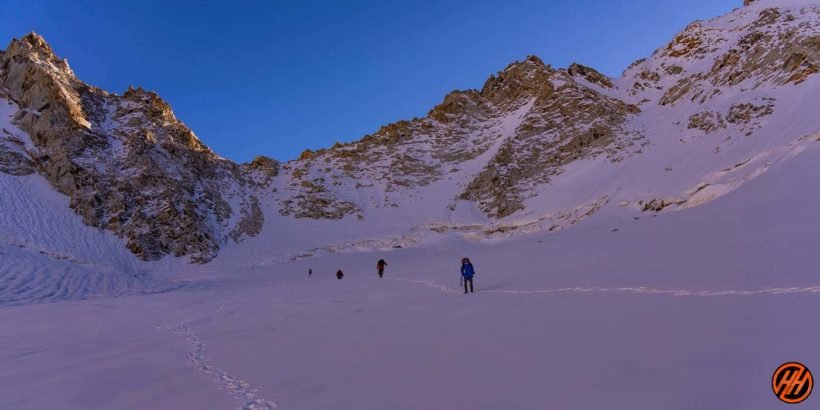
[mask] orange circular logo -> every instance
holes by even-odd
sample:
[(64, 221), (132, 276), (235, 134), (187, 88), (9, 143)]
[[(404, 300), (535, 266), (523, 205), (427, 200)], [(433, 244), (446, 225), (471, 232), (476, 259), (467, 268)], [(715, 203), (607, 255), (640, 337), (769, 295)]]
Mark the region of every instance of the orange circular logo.
[(803, 364), (796, 362), (789, 362), (781, 365), (774, 373), (772, 377), (772, 388), (775, 395), (782, 401), (786, 403), (793, 404), (801, 403), (809, 397), (813, 388), (813, 377), (809, 369)]

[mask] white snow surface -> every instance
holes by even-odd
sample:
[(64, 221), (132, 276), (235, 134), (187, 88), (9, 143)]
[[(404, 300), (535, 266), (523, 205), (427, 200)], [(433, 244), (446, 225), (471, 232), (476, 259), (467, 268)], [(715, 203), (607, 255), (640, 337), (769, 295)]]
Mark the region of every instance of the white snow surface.
[[(574, 162), (528, 200), (526, 210), (499, 221), (489, 221), (470, 202), (454, 201), (454, 192), (479, 171), (494, 149), (440, 181), (395, 199), (404, 206), (364, 208), (365, 220), (317, 221), (281, 217), (275, 199), (260, 197), (266, 221), (260, 236), (224, 246), (219, 256), (207, 265), (191, 265), (173, 257), (150, 263), (140, 261), (111, 233), (86, 226), (40, 175), (0, 176), (0, 327), (0, 409), (89, 408), (146, 409), (553, 409), (770, 409), (782, 406), (771, 392), (770, 375), (781, 362), (795, 360), (820, 369), (820, 354), (813, 343), (820, 335), (813, 323), (820, 304), (819, 249), (820, 153), (820, 81), (816, 74), (801, 84), (718, 93), (704, 106), (685, 101), (668, 107), (646, 102), (632, 127), (643, 130), (648, 142), (642, 153), (616, 163), (601, 157)], [(704, 109), (726, 113), (733, 104), (765, 99), (776, 101), (773, 114), (759, 119), (752, 135), (732, 127), (710, 134), (686, 128), (689, 116)], [(761, 0), (703, 25), (724, 30), (751, 20), (766, 6), (800, 9), (813, 1)], [(495, 149), (512, 134), (529, 108), (525, 105), (485, 131), (496, 134)], [(458, 261), (466, 255), (476, 264), (476, 294), (464, 295), (459, 287)], [(658, 99), (651, 91), (631, 97), (622, 91), (641, 66), (627, 70), (613, 94), (621, 99)], [(0, 103), (0, 127), (23, 139), (26, 136), (9, 121), (17, 107)], [(642, 212), (640, 203), (663, 198), (675, 203), (660, 212)], [(712, 61), (694, 61), (684, 72), (708, 71)], [(383, 257), (388, 263), (386, 278), (378, 279), (374, 264)], [(339, 190), (338, 195), (388, 195), (375, 184), (366, 194)], [(641, 65), (652, 66), (661, 57), (653, 56)], [(336, 269), (345, 271), (344, 280), (335, 279)]]
[[(130, 409), (213, 408), (348, 409), (596, 409), (715, 409), (722, 408), (769, 409), (779, 406), (768, 385), (771, 372), (782, 362), (794, 359), (815, 367), (820, 356), (810, 341), (818, 337), (816, 327), (808, 326), (820, 304), (820, 282), (816, 275), (819, 189), (806, 182), (820, 178), (820, 142), (813, 143), (796, 159), (773, 169), (718, 200), (683, 211), (652, 216), (622, 208), (609, 208), (556, 235), (540, 233), (492, 244), (468, 242), (453, 233), (408, 249), (335, 254), (291, 262), (259, 261), (240, 264), (223, 257), (208, 265), (188, 266), (177, 274), (195, 282), (175, 292), (0, 308), (0, 322), (9, 330), (0, 336), (0, 408), (115, 408)], [(469, 255), (477, 267), (476, 294), (463, 295), (459, 288), (458, 260)], [(380, 257), (388, 261), (386, 278), (379, 280), (374, 265)], [(341, 267), (347, 275), (340, 281), (332, 274)]]

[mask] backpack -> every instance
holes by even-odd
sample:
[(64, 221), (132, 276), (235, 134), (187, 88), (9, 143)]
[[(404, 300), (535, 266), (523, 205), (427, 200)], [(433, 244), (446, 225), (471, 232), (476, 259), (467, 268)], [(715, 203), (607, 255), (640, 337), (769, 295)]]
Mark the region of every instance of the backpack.
[(463, 278), (470, 279), (474, 276), (475, 272), (472, 263), (468, 263), (463, 265), (461, 270)]

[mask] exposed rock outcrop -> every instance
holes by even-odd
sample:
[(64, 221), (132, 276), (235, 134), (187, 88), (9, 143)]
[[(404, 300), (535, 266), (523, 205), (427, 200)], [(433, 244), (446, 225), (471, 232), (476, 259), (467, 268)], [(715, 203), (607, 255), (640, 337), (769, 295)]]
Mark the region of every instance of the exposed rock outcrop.
[(610, 79), (600, 73), (592, 68), (575, 63), (574, 63), (566, 70), (572, 77), (579, 76), (585, 79), (591, 83), (599, 85), (606, 88), (612, 88), (613, 84)]
[(768, 8), (758, 11), (754, 8), (744, 9), (741, 13), (749, 13), (751, 18), (749, 22), (730, 31), (707, 27), (701, 22), (692, 23), (684, 30), (665, 48), (656, 53), (663, 64), (669, 67), (676, 66), (678, 61), (695, 60), (712, 61), (710, 70), (690, 73), (677, 79), (675, 84), (665, 91), (659, 101), (661, 105), (672, 105), (684, 99), (702, 103), (720, 93), (722, 88), (743, 85), (750, 88), (756, 88), (763, 85), (776, 86), (801, 83), (817, 72), (820, 67), (820, 36), (816, 35), (818, 30), (816, 16), (820, 11), (820, 7), (808, 4), (798, 10), (784, 11), (778, 8)]
[(606, 96), (583, 84), (591, 84), (606, 88), (612, 87), (610, 80), (593, 69), (576, 64), (565, 70), (555, 70), (533, 55), (512, 64), (488, 79), (480, 90), (457, 91), (449, 94), (423, 118), (390, 124), (356, 142), (336, 145), (331, 149), (308, 154), (292, 164), (290, 194), (280, 200), (282, 214), (313, 218), (335, 218), (360, 212), (354, 200), (335, 196), (333, 187), (344, 186), (349, 179), (357, 180), (355, 190), (377, 183), (384, 187), (384, 198), (375, 202), (384, 206), (396, 206), (390, 193), (408, 192), (441, 180), (466, 162), (486, 157), (483, 169), (475, 175), (468, 175), (469, 181), (457, 198), (476, 202), (488, 216), (501, 218), (524, 208), (523, 202), (537, 185), (548, 183), (551, 176), (561, 172), (562, 167), (572, 161), (601, 154), (611, 156), (613, 161), (631, 154), (628, 148), (642, 137), (639, 133), (626, 132), (621, 126), (628, 116), (640, 112), (637, 107)]
[[(519, 123), (486, 166), (468, 185), (459, 198), (478, 202), (479, 206), (487, 215), (498, 218), (508, 216), (525, 207), (524, 201), (533, 191), (534, 186), (548, 183), (551, 177), (561, 172), (564, 165), (573, 161), (611, 153), (613, 160), (630, 155), (629, 147), (642, 138), (640, 134), (627, 132), (622, 126), (627, 117), (640, 111), (637, 107), (603, 95), (577, 82), (563, 71), (549, 71), (550, 82), (545, 82), (542, 89), (525, 94), (521, 98), (530, 99), (531, 105)], [(554, 87), (552, 81), (561, 85)]]
[(691, 129), (698, 129), (703, 131), (707, 134), (726, 127), (725, 121), (720, 113), (708, 111), (704, 111), (692, 115), (689, 119), (688, 128)]
[[(13, 122), (22, 131), (4, 130), (0, 135), (0, 172), (16, 175), (40, 173), (58, 190), (70, 197), (70, 206), (87, 224), (112, 231), (127, 240), (128, 247), (144, 259), (157, 259), (168, 253), (204, 262), (215, 255), (222, 243), (261, 233), (265, 216), (332, 220), (365, 218), (375, 211), (424, 203), (446, 212), (461, 212), (467, 200), (490, 220), (522, 215), (532, 203), (540, 202), (556, 180), (586, 165), (607, 169), (625, 166), (647, 146), (663, 139), (688, 142), (672, 133), (720, 135), (703, 139), (713, 153), (738, 142), (738, 135), (752, 136), (777, 110), (774, 98), (788, 98), (777, 87), (802, 87), (820, 68), (820, 40), (816, 5), (772, 7), (762, 3), (734, 10), (729, 17), (692, 23), (651, 56), (634, 62), (620, 78), (611, 78), (578, 63), (557, 70), (531, 55), (490, 76), (480, 89), (453, 91), (423, 117), (388, 124), (356, 141), (335, 143), (331, 148), (304, 151), (298, 159), (284, 164), (263, 156), (241, 166), (216, 155), (191, 132), (156, 93), (132, 87), (119, 96), (82, 83), (41, 37), (33, 33), (12, 42), (0, 56), (0, 98), (18, 107)], [(679, 203), (656, 199), (639, 205), (647, 211), (658, 211)], [(430, 204), (422, 201), (449, 195), (443, 204)]]
[[(30, 163), (53, 184), (56, 189), (70, 197), (70, 205), (88, 225), (111, 230), (126, 238), (128, 248), (144, 259), (157, 259), (166, 254), (191, 256), (193, 261), (206, 261), (215, 255), (221, 243), (233, 232), (233, 217), (237, 212), (254, 213), (247, 193), (234, 187), (249, 183), (239, 166), (215, 155), (182, 123), (176, 119), (169, 105), (156, 94), (139, 88), (130, 88), (121, 96), (111, 94), (86, 84), (77, 79), (65, 60), (59, 59), (41, 36), (31, 33), (18, 40), (13, 40), (0, 59), (0, 84), (20, 109), (14, 122), (30, 136), (36, 148), (25, 161), (10, 155), (27, 170)], [(231, 207), (230, 201), (243, 202), (252, 209)], [(238, 232), (250, 235), (259, 230), (245, 229)]]

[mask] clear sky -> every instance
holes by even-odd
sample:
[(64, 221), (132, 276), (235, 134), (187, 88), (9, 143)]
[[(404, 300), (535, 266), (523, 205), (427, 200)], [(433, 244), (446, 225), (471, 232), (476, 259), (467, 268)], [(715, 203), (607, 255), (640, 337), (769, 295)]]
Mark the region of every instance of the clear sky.
[(617, 77), (632, 61), (648, 55), (691, 21), (717, 16), (742, 5), (742, 0), (473, 0), (373, 1), (351, 0), (327, 1), (179, 1), (175, 0), (85, 1), (1, 0), (0, 9), (0, 45), (33, 30), (43, 35), (61, 57), (65, 57), (82, 80), (112, 92), (122, 93), (129, 84), (156, 91), (171, 104), (177, 114), (206, 144), (223, 156), (243, 163), (260, 154), (283, 160), (295, 158), (303, 149), (327, 147), (335, 142), (355, 140), (390, 122), (424, 115), (452, 89), (480, 88), (488, 76), (531, 53), (558, 68), (577, 62), (594, 67), (605, 74)]

